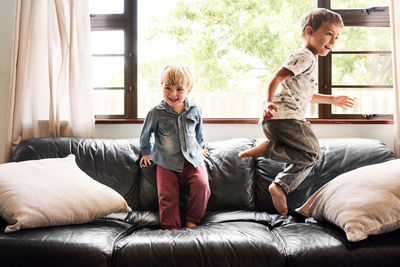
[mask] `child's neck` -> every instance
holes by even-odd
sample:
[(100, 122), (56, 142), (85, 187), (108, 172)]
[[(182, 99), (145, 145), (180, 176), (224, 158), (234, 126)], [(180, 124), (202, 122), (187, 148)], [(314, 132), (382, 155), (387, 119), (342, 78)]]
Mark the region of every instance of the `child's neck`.
[(171, 108), (176, 112), (176, 113), (181, 114), (185, 107), (185, 102), (183, 102), (183, 103), (177, 106)]
[(307, 49), (313, 53), (315, 55), (316, 55), (315, 50), (311, 45), (307, 44), (305, 46), (306, 50)]

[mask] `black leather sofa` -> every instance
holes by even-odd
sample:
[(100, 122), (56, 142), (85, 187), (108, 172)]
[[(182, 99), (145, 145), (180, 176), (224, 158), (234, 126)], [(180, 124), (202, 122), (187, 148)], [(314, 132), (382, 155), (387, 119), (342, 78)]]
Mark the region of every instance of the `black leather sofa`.
[[(121, 139), (117, 140), (66, 138), (43, 138), (22, 141), (11, 160), (16, 161), (54, 157), (63, 157), (73, 153), (80, 168), (94, 179), (115, 189), (126, 199), (133, 211), (129, 213), (116, 213), (86, 224), (30, 229), (4, 234), (6, 222), (0, 219), (0, 266), (96, 266), (262, 266), (400, 266), (400, 231), (372, 236), (360, 242), (348, 242), (342, 230), (328, 222), (318, 222), (311, 218), (304, 218), (293, 210), (300, 206), (321, 186), (340, 174), (361, 166), (394, 159), (393, 152), (378, 140), (366, 139), (320, 139), (323, 157), (303, 183), (294, 191), (288, 195), (289, 216), (283, 217), (277, 214), (267, 193), (267, 189), (274, 176), (283, 168), (283, 164), (262, 158), (238, 158), (237, 153), (254, 145), (259, 140), (247, 139), (237, 139), (209, 142), (207, 146), (211, 156), (206, 160), (211, 190), (207, 213), (199, 226), (170, 231), (160, 229), (158, 216), (155, 167), (140, 168), (138, 161), (140, 157), (138, 139)], [(188, 189), (181, 189), (181, 210), (184, 215)]]

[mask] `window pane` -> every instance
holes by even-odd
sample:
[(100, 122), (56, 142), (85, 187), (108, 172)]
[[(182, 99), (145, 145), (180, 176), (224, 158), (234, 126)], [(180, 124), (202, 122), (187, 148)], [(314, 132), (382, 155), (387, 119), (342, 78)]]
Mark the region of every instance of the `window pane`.
[(94, 90), (95, 102), (95, 114), (98, 115), (123, 115), (124, 113), (124, 90)]
[(90, 0), (89, 3), (89, 10), (90, 14), (120, 14), (124, 13), (124, 0)]
[(112, 57), (108, 56), (92, 56), (93, 80), (93, 87), (124, 87), (124, 56), (118, 56)]
[(356, 98), (355, 104), (352, 109), (345, 110), (336, 106), (332, 105), (332, 113), (337, 114), (393, 114), (394, 109), (393, 92), (393, 88), (332, 88), (333, 95), (347, 95)]
[(389, 27), (344, 27), (335, 46), (334, 50), (337, 51), (391, 51), (391, 35)]
[(388, 0), (331, 0), (331, 5), (333, 9), (341, 9), (366, 8), (382, 6), (388, 6), (389, 4)]
[(392, 73), (391, 54), (347, 54), (343, 55), (337, 54), (333, 54), (332, 59), (332, 84), (335, 85), (392, 85)]
[[(276, 1), (258, 0), (254, 1), (174, 0), (148, 0), (138, 2), (138, 117), (145, 117), (150, 108), (157, 104), (162, 98), (159, 82), (159, 75), (164, 65), (170, 62), (181, 62), (189, 65), (195, 78), (195, 85), (189, 96), (202, 107), (204, 117), (213, 118), (258, 118), (261, 113), (261, 105), (270, 76), (277, 71), (292, 53), (303, 46), (299, 29), (301, 17), (308, 11), (317, 7), (317, 1), (313, 0), (296, 1), (295, 5), (292, 0)], [(282, 18), (285, 18), (285, 27), (282, 27)]]
[[(92, 54), (124, 54), (124, 31), (120, 30), (115, 30), (113, 31), (92, 31), (91, 36)], [(112, 42), (109, 41), (112, 40)]]

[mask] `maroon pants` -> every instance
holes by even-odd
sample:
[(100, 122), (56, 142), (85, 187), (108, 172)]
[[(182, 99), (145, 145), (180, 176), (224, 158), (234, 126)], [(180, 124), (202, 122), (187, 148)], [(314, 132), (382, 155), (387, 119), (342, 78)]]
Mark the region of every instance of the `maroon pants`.
[(163, 229), (180, 229), (181, 227), (179, 207), (179, 198), (180, 186), (187, 185), (188, 183), (190, 192), (187, 205), (187, 211), (186, 220), (198, 224), (205, 213), (210, 193), (207, 170), (204, 163), (202, 163), (196, 168), (186, 160), (182, 172), (171, 171), (160, 166), (157, 166), (157, 183), (160, 221)]

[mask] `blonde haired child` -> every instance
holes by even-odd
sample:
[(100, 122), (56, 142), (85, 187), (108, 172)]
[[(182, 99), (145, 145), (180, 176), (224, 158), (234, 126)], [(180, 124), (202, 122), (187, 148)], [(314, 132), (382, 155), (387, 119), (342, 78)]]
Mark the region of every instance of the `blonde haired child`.
[[(160, 221), (163, 229), (181, 229), (179, 205), (179, 189), (181, 185), (189, 185), (190, 189), (186, 219), (186, 226), (191, 227), (197, 225), (204, 215), (210, 194), (207, 171), (204, 162), (204, 157), (208, 157), (208, 151), (203, 149), (202, 116), (201, 108), (189, 99), (188, 95), (193, 87), (193, 77), (188, 67), (178, 63), (166, 65), (162, 72), (160, 81), (163, 93), (163, 100), (156, 106), (149, 111), (146, 117), (140, 138), (140, 148), (143, 155), (139, 162), (147, 166), (152, 165), (151, 160), (157, 164), (156, 171)], [(154, 135), (154, 144), (150, 143), (151, 135)]]

